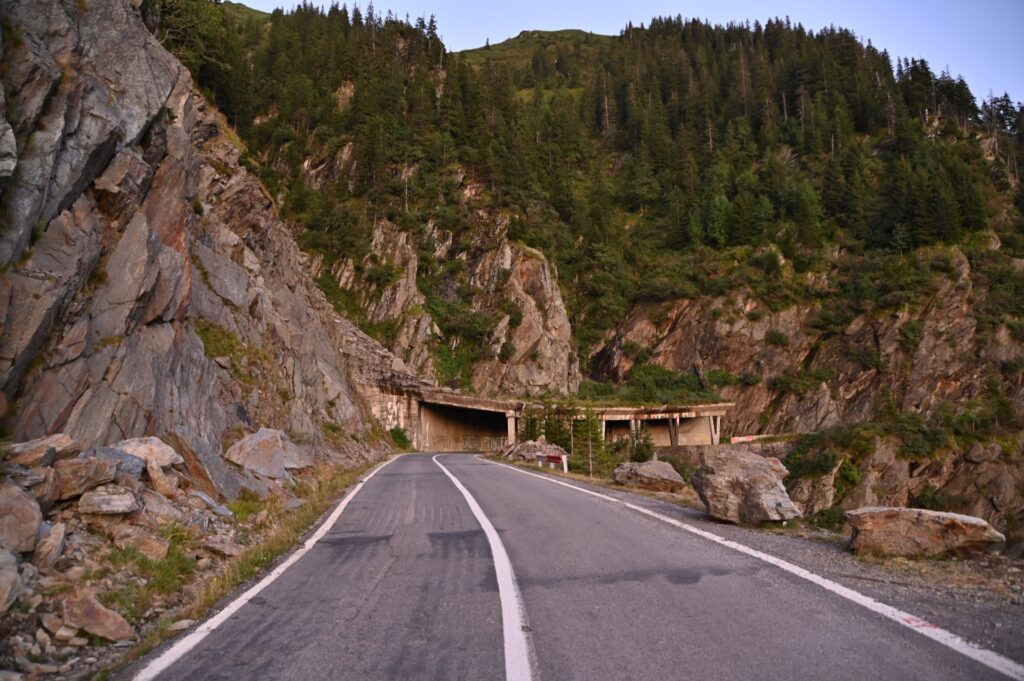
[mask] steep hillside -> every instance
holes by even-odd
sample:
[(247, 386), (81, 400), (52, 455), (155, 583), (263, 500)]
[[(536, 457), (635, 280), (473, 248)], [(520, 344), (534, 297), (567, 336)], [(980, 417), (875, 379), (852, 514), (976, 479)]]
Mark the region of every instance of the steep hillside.
[(3, 86), (6, 116), (5, 154), (14, 161), (5, 167), (0, 288), (0, 409), (7, 435), (20, 440), (63, 431), (85, 448), (143, 435), (158, 435), (183, 453), (195, 487), (231, 498), (255, 483), (224, 464), (222, 450), (241, 434), (265, 426), (280, 428), (321, 456), (353, 462), (380, 454), (371, 443), (371, 421), (361, 405), (358, 384), (416, 379), (392, 369), (402, 363), (335, 313), (307, 274), (308, 257), (298, 249), (257, 179), (239, 165), (240, 143), (195, 89), (187, 70), (156, 41), (135, 4), (120, 0), (72, 4), (55, 1), (4, 5)]
[[(720, 26), (674, 17), (626, 28), (617, 36), (528, 31), (513, 39), (459, 55), (446, 52), (433, 19), (408, 23), (378, 12), (304, 6), (237, 27), (238, 41), (217, 47), (234, 73), (202, 79), (251, 146), (246, 165), (260, 174), (317, 264), (318, 283), (334, 304), (417, 369), (446, 383), (487, 392), (577, 392), (582, 399), (677, 401), (726, 397), (738, 403), (726, 434), (825, 431), (800, 446), (792, 481), (825, 476), (829, 506), (876, 476), (870, 452), (897, 452), (898, 489), (887, 496), (908, 503), (972, 509), (1006, 527), (1023, 508), (1019, 493), (961, 484), (966, 479), (1018, 479), (1024, 418), (1024, 226), (1018, 157), (1024, 148), (1024, 109), (1004, 95), (978, 103), (962, 79), (933, 71), (926, 61), (898, 59), (838, 27), (812, 32), (786, 21)], [(1000, 457), (971, 455), (976, 446)]]

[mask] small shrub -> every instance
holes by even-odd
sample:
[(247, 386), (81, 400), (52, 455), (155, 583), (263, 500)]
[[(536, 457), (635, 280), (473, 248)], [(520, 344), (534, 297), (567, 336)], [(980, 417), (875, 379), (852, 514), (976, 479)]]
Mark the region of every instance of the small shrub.
[(940, 494), (937, 488), (930, 483), (926, 483), (920, 494), (914, 499), (913, 506), (919, 508), (930, 510), (943, 510), (948, 505), (944, 495)]
[(499, 360), (504, 363), (510, 361), (515, 354), (515, 346), (511, 340), (507, 340), (502, 345), (499, 354)]
[(900, 344), (904, 351), (911, 353), (918, 347), (923, 338), (923, 326), (918, 320), (908, 320), (899, 328)]
[(817, 512), (809, 518), (810, 523), (814, 526), (819, 528), (837, 532), (841, 530), (845, 522), (844, 511), (840, 506), (833, 506), (831, 508)]
[(401, 427), (393, 427), (388, 432), (393, 442), (402, 449), (407, 450), (411, 449), (411, 443), (405, 429)]
[(771, 329), (766, 332), (765, 338), (765, 342), (769, 345), (777, 347), (788, 347), (790, 344), (790, 340), (787, 334), (776, 329)]

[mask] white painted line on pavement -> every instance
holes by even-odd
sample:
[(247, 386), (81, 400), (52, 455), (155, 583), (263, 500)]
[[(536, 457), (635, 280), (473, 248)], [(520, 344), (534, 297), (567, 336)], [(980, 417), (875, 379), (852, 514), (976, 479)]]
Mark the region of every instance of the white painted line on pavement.
[(438, 455), (434, 455), (432, 460), (450, 479), (466, 500), (469, 507), (484, 531), (490, 545), (498, 584), (502, 615), (504, 639), (505, 674), (506, 681), (532, 681), (534, 668), (532, 646), (527, 635), (528, 630), (524, 605), (507, 552), (496, 530), (474, 497), (452, 473), (438, 461)]
[(837, 595), (898, 623), (1012, 679), (1024, 681), (1024, 666), (1004, 656), (966, 640), (955, 634), (910, 614), (881, 602), (789, 562), (681, 521), (632, 503), (566, 482), (515, 467), (477, 457), (483, 461), (612, 502), (677, 527), (698, 536), (771, 564), (783, 570), (817, 585)]
[(376, 467), (366, 475), (347, 493), (334, 510), (315, 532), (291, 555), (256, 584), (250, 588), (210, 619), (202, 623), (191, 633), (175, 643), (141, 669), (134, 678), (135, 681), (150, 681), (157, 678), (163, 672), (197, 645), (208, 635), (275, 580), (303, 556), (331, 529), (347, 506), (364, 484), (385, 466), (395, 460), (398, 456), (394, 456)]

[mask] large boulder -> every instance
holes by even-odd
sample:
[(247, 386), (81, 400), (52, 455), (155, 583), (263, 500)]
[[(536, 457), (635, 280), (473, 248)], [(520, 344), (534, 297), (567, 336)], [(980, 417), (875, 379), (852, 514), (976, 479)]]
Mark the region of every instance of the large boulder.
[(63, 614), (65, 624), (74, 629), (83, 629), (89, 633), (111, 641), (118, 641), (131, 638), (135, 635), (135, 631), (127, 621), (119, 614), (105, 607), (89, 592), (67, 597), (63, 603)]
[(70, 458), (80, 450), (77, 444), (70, 436), (62, 433), (53, 435), (22, 443), (11, 445), (8, 451), (7, 462), (22, 465), (27, 467), (48, 466), (56, 459)]
[(276, 429), (261, 428), (260, 430), (243, 438), (227, 450), (225, 458), (258, 475), (277, 480), (292, 480), (289, 470), (307, 468), (312, 466), (314, 462), (312, 455), (292, 443), (284, 432)]
[(867, 507), (845, 512), (845, 518), (853, 529), (851, 548), (857, 553), (914, 557), (938, 556), (947, 553), (968, 553), (981, 551), (1005, 541), (1005, 537), (984, 520), (973, 516), (911, 508), (889, 507)]
[(39, 505), (34, 497), (7, 479), (0, 479), (0, 546), (12, 552), (29, 552), (35, 549), (42, 517)]
[(521, 461), (532, 462), (550, 455), (557, 456), (562, 456), (568, 454), (564, 449), (556, 445), (541, 441), (527, 441), (506, 446), (501, 453), (501, 457), (512, 461)]
[(655, 491), (674, 492), (687, 486), (685, 481), (669, 462), (662, 461), (647, 461), (643, 462), (625, 462), (618, 465), (613, 472), (613, 477), (616, 482), (625, 485), (633, 486)]
[(782, 481), (788, 471), (777, 458), (759, 456), (750, 452), (712, 450), (702, 453), (701, 464), (693, 478), (693, 485), (711, 517), (739, 524), (758, 524), (768, 521), (781, 521), (799, 517), (801, 513), (788, 496)]
[(102, 484), (112, 481), (116, 475), (118, 464), (115, 460), (90, 457), (58, 461), (53, 465), (59, 489), (59, 499), (68, 499), (81, 494)]

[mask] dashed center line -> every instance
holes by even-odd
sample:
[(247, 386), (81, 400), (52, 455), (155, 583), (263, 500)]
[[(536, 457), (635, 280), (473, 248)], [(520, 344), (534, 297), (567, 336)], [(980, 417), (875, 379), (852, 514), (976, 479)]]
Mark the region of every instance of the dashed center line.
[(498, 585), (502, 614), (506, 681), (533, 681), (535, 667), (533, 649), (529, 637), (525, 609), (520, 591), (506, 550), (496, 530), (476, 500), (460, 481), (438, 460), (438, 454), (431, 459), (448, 477), (463, 496), (488, 539), (494, 563)]

